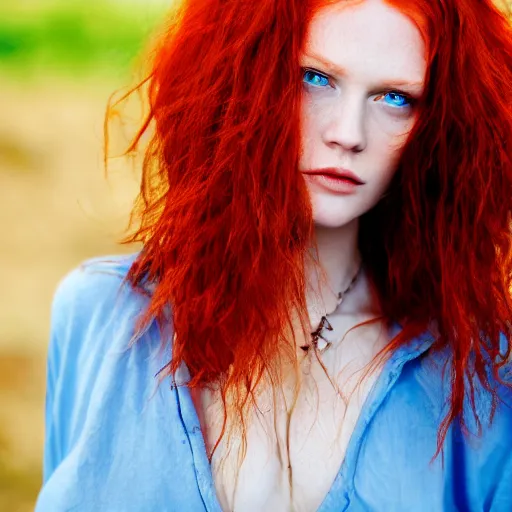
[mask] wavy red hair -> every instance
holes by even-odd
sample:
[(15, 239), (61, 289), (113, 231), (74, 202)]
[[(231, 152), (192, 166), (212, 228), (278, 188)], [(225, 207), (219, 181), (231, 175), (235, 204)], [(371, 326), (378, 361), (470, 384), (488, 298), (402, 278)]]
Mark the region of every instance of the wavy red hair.
[[(275, 386), (280, 383), (279, 362), (284, 352), (295, 354), (290, 334), (296, 312), (303, 328), (307, 325), (304, 262), (313, 234), (312, 213), (306, 187), (299, 175), (301, 82), (299, 57), (312, 16), (325, 1), (283, 0), (187, 0), (179, 3), (154, 52), (147, 84), (150, 113), (129, 150), (135, 150), (143, 134), (152, 126), (152, 139), (146, 149), (140, 196), (132, 217), (137, 226), (125, 242), (143, 242), (143, 248), (127, 277), (135, 288), (147, 281), (156, 284), (139, 329), (154, 318), (165, 323), (165, 309), (171, 304), (174, 333), (173, 356), (166, 370), (172, 375), (183, 362), (191, 373), (190, 387), (219, 383), (225, 399), (229, 391), (236, 397), (229, 413), (244, 420), (244, 408), (262, 376), (269, 373)], [(416, 22), (427, 44), (428, 75), (418, 120), (406, 145), (388, 196), (361, 219), (360, 248), (386, 318), (401, 322), (404, 328), (382, 355), (389, 354), (435, 321), (439, 332), (434, 348), (449, 348), (454, 358), (451, 367), (452, 392), (449, 412), (439, 429), (439, 448), (453, 419), (459, 418), (464, 426), (463, 399), (472, 397), (477, 380), (497, 399), (490, 379), (510, 357), (511, 282), (512, 114), (510, 96), (512, 88), (512, 42), (509, 21), (487, 0), (387, 0)], [(499, 352), (500, 333), (507, 336), (506, 354)]]

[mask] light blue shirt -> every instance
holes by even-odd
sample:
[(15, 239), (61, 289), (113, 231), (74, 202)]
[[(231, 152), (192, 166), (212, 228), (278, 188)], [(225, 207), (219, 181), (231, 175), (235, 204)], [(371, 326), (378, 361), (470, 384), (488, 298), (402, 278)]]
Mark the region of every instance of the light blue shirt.
[[(60, 284), (54, 298), (48, 364), (44, 482), (36, 507), (37, 512), (89, 511), (114, 512), (137, 511), (220, 512), (198, 418), (186, 386), (173, 387), (170, 377), (158, 384), (157, 372), (170, 360), (169, 343), (160, 351), (162, 339), (154, 322), (131, 347), (136, 320), (150, 299), (121, 284), (134, 256), (93, 259), (68, 275)], [(374, 386), (362, 410), (337, 477), (319, 510), (323, 512), (346, 511), (421, 512), (470, 511), (512, 512), (512, 390), (500, 385), (500, 395), (505, 403), (498, 404), (492, 425), (483, 422), (483, 435), (466, 440), (456, 423), (449, 430), (444, 447), (444, 456), (431, 461), (436, 449), (436, 438), (440, 422), (444, 416), (448, 385), (441, 376), (443, 361), (431, 352), (432, 336), (424, 334), (393, 354)], [(477, 409), (486, 418), (490, 408), (488, 396), (479, 392), (476, 397)], [(188, 377), (186, 367), (177, 374), (177, 383), (185, 383)], [(503, 373), (505, 379), (512, 379), (511, 371), (508, 367)]]

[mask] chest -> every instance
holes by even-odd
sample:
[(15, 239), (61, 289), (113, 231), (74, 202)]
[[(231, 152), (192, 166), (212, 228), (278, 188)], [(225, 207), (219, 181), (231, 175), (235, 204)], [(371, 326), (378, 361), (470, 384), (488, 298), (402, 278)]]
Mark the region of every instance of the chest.
[[(375, 371), (365, 377), (364, 370), (385, 340), (380, 339), (371, 345), (371, 349), (361, 350), (357, 342), (363, 342), (361, 338), (353, 337), (320, 362), (314, 354), (302, 364), (298, 394), (291, 391), (297, 383), (293, 374), (289, 375), (279, 390), (271, 387), (258, 397), (257, 407), (251, 413), (246, 425), (246, 445), (242, 445), (240, 436), (223, 437), (212, 459), (212, 471), (218, 498), (224, 510), (249, 512), (265, 510), (311, 512), (319, 508), (337, 476), (365, 400), (380, 371)], [(202, 391), (194, 399), (199, 412), (207, 446), (213, 447), (222, 429), (223, 410), (219, 398), (215, 393)]]

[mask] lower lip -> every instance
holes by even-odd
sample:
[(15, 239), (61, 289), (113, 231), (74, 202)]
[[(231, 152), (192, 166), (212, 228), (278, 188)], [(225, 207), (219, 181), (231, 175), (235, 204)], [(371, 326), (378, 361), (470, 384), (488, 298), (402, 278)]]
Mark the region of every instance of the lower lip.
[(304, 174), (305, 178), (309, 181), (313, 183), (317, 184), (331, 191), (340, 193), (345, 194), (350, 194), (355, 192), (360, 185), (352, 181), (347, 179), (326, 174)]

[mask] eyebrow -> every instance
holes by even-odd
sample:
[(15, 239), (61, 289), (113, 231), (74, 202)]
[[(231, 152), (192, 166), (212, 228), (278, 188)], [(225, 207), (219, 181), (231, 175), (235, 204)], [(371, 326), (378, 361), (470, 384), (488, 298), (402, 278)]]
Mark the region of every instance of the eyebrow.
[[(335, 75), (344, 76), (348, 73), (346, 71), (342, 66), (337, 65), (330, 61), (325, 59), (319, 55), (313, 52), (308, 52), (304, 54), (304, 57), (312, 59), (318, 61), (327, 73)], [(417, 88), (423, 88), (425, 82), (421, 81), (414, 81), (402, 79), (392, 79), (379, 82), (383, 87), (406, 86)]]

